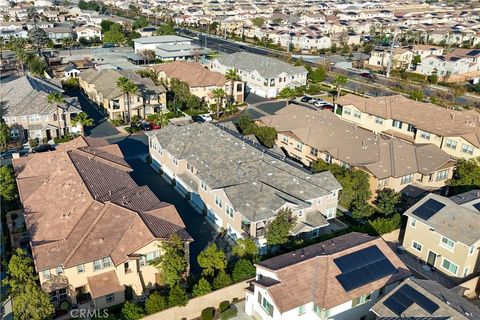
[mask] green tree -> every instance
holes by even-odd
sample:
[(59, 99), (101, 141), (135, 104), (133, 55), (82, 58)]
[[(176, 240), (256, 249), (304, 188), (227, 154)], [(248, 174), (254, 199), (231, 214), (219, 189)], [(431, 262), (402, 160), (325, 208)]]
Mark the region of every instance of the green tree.
[(157, 30), (155, 30), (154, 35), (176, 35), (176, 32), (173, 24), (165, 23), (159, 26)]
[(251, 19), (251, 20), (254, 26), (261, 28), (265, 22), (265, 19), (260, 17), (258, 17)]
[(81, 112), (72, 119), (71, 123), (74, 125), (80, 124), (81, 126), (81, 135), (84, 135), (85, 133), (85, 127), (93, 126), (95, 124), (94, 123), (93, 119), (88, 116), (85, 112)]
[(373, 51), (374, 47), (372, 44), (371, 44), (364, 44), (362, 52), (368, 54), (372, 53), (370, 52)]
[[(35, 275), (35, 270), (32, 259), (26, 255), (25, 251), (19, 248), (18, 247), (14, 254), (11, 258), (8, 264), (7, 269), (7, 278), (3, 280), (2, 284), (10, 286), (11, 294), (14, 296), (22, 292), (27, 284), (31, 284), (35, 285), (37, 278)], [(3, 172), (4, 165), (0, 168)]]
[(198, 255), (197, 259), (198, 263), (203, 270), (202, 273), (206, 276), (213, 277), (217, 271), (222, 271), (226, 269), (227, 263), (226, 257), (224, 252), (220, 249), (219, 249), (215, 243), (213, 243), (207, 247)]
[(113, 21), (107, 20), (102, 20), (101, 24), (100, 25), (102, 30), (102, 34), (104, 34), (109, 31), (112, 25), (115, 24)]
[(342, 75), (338, 75), (335, 79), (333, 83), (334, 84), (336, 89), (335, 89), (337, 93), (336, 100), (337, 102), (339, 98), (341, 90), (341, 86), (345, 85), (348, 81), (347, 77)]
[(220, 114), (220, 108), (223, 104), (223, 99), (226, 95), (225, 91), (221, 88), (216, 88), (212, 90), (212, 94), (213, 96), (216, 100), (216, 115), (217, 119), (219, 118)]
[(50, 296), (34, 283), (26, 283), (21, 292), (15, 295), (12, 302), (13, 312), (15, 319), (34, 320), (40, 320), (49, 319), (53, 316), (55, 309), (50, 300)]
[(339, 199), (340, 204), (346, 208), (351, 209), (354, 201), (356, 201), (358, 207), (358, 203), (365, 203), (371, 198), (371, 193), (368, 174), (363, 171), (359, 170), (344, 170), (342, 175), (336, 176), (334, 173), (334, 175), (343, 187)]
[(7, 48), (13, 51), (15, 56), (16, 61), (18, 65), (19, 72), (20, 74), (24, 74), (24, 67), (26, 63), (28, 60), (29, 56), (26, 51), (27, 42), (25, 39), (21, 38), (11, 38), (7, 46)]
[(2, 201), (10, 202), (18, 198), (17, 186), (12, 166), (0, 166), (0, 196)]
[(220, 271), (218, 275), (214, 278), (213, 283), (213, 288), (216, 290), (226, 287), (232, 284), (233, 283), (231, 277), (223, 270), (221, 271)]
[(229, 104), (234, 102), (234, 82), (240, 80), (240, 77), (235, 69), (230, 69), (226, 72), (225, 77), (226, 79), (230, 81), (230, 87), (229, 100)]
[(266, 238), (268, 246), (282, 245), (288, 242), (288, 238), (295, 225), (296, 219), (293, 215), (291, 209), (281, 209), (276, 216), (267, 227)]
[(352, 216), (356, 219), (363, 219), (368, 218), (374, 214), (375, 212), (375, 208), (366, 201), (362, 199), (354, 199), (351, 203), (351, 204), (349, 208), (352, 213)]
[(156, 291), (151, 294), (148, 297), (145, 302), (145, 311), (149, 314), (153, 314), (157, 312), (161, 311), (167, 308), (168, 306), (168, 302), (166, 297), (161, 295)]
[(135, 20), (132, 27), (134, 30), (148, 26), (149, 22), (145, 16), (141, 16)]
[(167, 114), (163, 112), (159, 113), (157, 113), (151, 114), (147, 116), (147, 120), (156, 125), (160, 126), (161, 128), (165, 127), (169, 124), (169, 120)]
[(255, 135), (260, 142), (262, 144), (268, 148), (272, 148), (275, 144), (276, 138), (277, 136), (277, 132), (275, 128), (266, 126), (257, 126), (255, 131)]
[(27, 65), (30, 72), (34, 75), (40, 77), (44, 77), (44, 74), (47, 69), (47, 65), (46, 64), (43, 60), (42, 58), (36, 56), (32, 56), (28, 61)]
[(121, 45), (125, 43), (127, 39), (126, 40), (125, 34), (120, 24), (115, 23), (110, 26), (110, 27), (109, 31), (105, 32), (103, 39), (104, 43), (109, 43), (119, 45)]
[(61, 114), (63, 111), (60, 105), (65, 103), (64, 98), (62, 93), (53, 91), (49, 93), (47, 97), (48, 101), (49, 104), (53, 104), (56, 106), (57, 122), (59, 132), (61, 135), (62, 130), (61, 125)]
[(185, 258), (184, 245), (180, 237), (176, 234), (172, 234), (167, 240), (163, 242), (161, 246), (163, 254), (160, 258), (159, 262), (157, 266), (162, 273), (165, 283), (172, 287), (179, 283), (187, 269), (187, 262)]
[(278, 93), (277, 98), (284, 99), (286, 100), (286, 105), (288, 105), (290, 100), (298, 95), (297, 91), (294, 89), (289, 87), (285, 87)]
[(2, 151), (6, 149), (11, 139), (11, 130), (7, 124), (5, 123), (4, 119), (0, 117), (0, 150)]
[(193, 286), (192, 293), (193, 297), (196, 297), (204, 295), (210, 293), (212, 290), (210, 283), (204, 278), (203, 277)]
[(452, 194), (456, 194), (468, 191), (474, 189), (480, 189), (480, 160), (477, 158), (473, 158), (467, 160), (463, 159), (459, 159), (454, 170), (452, 179), (449, 180), (448, 183), (452, 190)]
[(183, 306), (187, 305), (188, 301), (188, 299), (187, 295), (185, 291), (181, 286), (177, 284), (170, 290), (169, 295), (169, 305), (172, 306)]
[(253, 239), (245, 237), (245, 238), (238, 239), (232, 249), (232, 254), (241, 258), (243, 258), (247, 259), (251, 261), (255, 261), (258, 255), (258, 248), (256, 244)]
[(401, 195), (394, 190), (389, 188), (384, 188), (384, 189), (377, 191), (377, 197), (374, 203), (378, 210), (386, 216), (390, 216), (396, 212), (396, 208), (400, 202)]
[(68, 49), (69, 50), (69, 54), (71, 57), (71, 52), (72, 48), (75, 43), (75, 39), (73, 37), (70, 37), (62, 39), (62, 45), (63, 47)]
[(35, 27), (28, 32), (28, 37), (34, 48), (37, 50), (38, 56), (42, 56), (42, 49), (48, 44), (49, 40), (47, 33), (43, 29), (36, 27)]
[(123, 92), (126, 98), (127, 106), (127, 115), (124, 115), (124, 118), (129, 120), (127, 121), (130, 122), (131, 118), (131, 94), (137, 93), (138, 89), (138, 88), (133, 81), (127, 78), (122, 76), (117, 79), (116, 84), (119, 89)]
[(234, 282), (238, 282), (254, 277), (256, 273), (256, 269), (254, 265), (253, 265), (251, 261), (245, 259), (241, 259), (236, 262), (232, 273), (232, 277)]
[(134, 39), (136, 39), (141, 38), (141, 34), (135, 31), (128, 33), (127, 40), (127, 44), (130, 46), (134, 46)]
[(414, 56), (412, 60), (412, 64), (415, 66), (419, 65), (421, 62), (421, 56), (419, 55), (415, 55), (417, 56)]
[(144, 311), (142, 307), (132, 302), (128, 301), (126, 301), (122, 309), (122, 313), (123, 317), (127, 320), (136, 320), (140, 319), (144, 317)]
[(256, 129), (257, 126), (253, 121), (249, 113), (244, 113), (246, 114), (242, 114), (242, 115), (237, 122), (237, 124), (239, 127), (243, 135), (249, 135), (254, 133)]
[(418, 89), (410, 91), (409, 96), (410, 99), (418, 101), (422, 101), (424, 98), (424, 94), (422, 90)]
[(319, 67), (315, 69), (308, 73), (308, 78), (311, 82), (316, 84), (319, 83), (323, 82), (325, 79), (327, 74), (325, 68), (321, 66), (319, 66)]
[(435, 68), (431, 75), (428, 76), (427, 79), (429, 83), (434, 84), (438, 83), (438, 76), (437, 71)]

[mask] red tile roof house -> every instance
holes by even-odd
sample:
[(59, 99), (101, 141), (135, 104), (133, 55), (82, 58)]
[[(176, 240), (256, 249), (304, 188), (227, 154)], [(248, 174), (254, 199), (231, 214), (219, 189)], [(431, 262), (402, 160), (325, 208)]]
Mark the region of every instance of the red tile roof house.
[(330, 319), (353, 320), (374, 319), (374, 315), (369, 310), (382, 296), (393, 289), (404, 279), (411, 275), (408, 269), (382, 239), (359, 233), (353, 232), (336, 238), (316, 244), (260, 262), (256, 266), (256, 278), (246, 290), (245, 312), (257, 319)]
[(147, 186), (137, 186), (129, 174), (132, 170), (125, 160), (118, 146), (110, 144), (102, 139), (80, 137), (58, 147), (56, 151), (32, 154), (24, 158), (14, 159), (13, 163), (27, 228), (31, 239), (31, 245), (34, 262), (42, 288), (51, 295), (52, 300), (56, 305), (65, 299), (82, 307), (99, 309), (125, 302), (125, 287), (130, 286), (137, 297), (160, 281), (159, 269), (147, 263), (162, 255), (159, 245), (172, 234), (178, 234), (184, 242), (187, 256), (189, 244), (192, 239), (185, 230), (185, 225), (173, 205), (160, 201)]

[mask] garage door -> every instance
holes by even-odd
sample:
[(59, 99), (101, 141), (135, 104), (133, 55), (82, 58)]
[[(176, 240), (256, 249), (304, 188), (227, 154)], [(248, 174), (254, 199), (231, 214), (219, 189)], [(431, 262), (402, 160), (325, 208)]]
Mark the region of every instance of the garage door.
[(218, 226), (221, 227), (223, 226), (223, 220), (219, 217), (218, 216), (212, 209), (209, 209), (207, 213), (207, 217)]
[(177, 178), (176, 180), (176, 184), (175, 185), (180, 192), (181, 193), (184, 195), (187, 195), (188, 193), (187, 187), (183, 181)]
[(255, 90), (255, 94), (261, 97), (266, 97), (266, 91), (262, 89), (256, 88)]
[(205, 207), (205, 204), (201, 198), (199, 194), (195, 193), (192, 193), (191, 195), (191, 199), (192, 203), (196, 205), (201, 211), (203, 211)]

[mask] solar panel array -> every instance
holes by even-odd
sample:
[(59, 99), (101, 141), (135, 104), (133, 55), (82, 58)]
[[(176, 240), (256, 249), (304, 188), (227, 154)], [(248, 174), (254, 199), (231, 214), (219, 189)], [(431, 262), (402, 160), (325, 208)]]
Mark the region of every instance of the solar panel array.
[(406, 309), (407, 309), (414, 303), (416, 304), (432, 315), (440, 307), (424, 295), (416, 290), (412, 287), (409, 284), (404, 285), (388, 298), (384, 302), (383, 304), (397, 315), (401, 316)]
[(389, 275), (396, 273), (397, 269), (395, 267), (381, 251), (378, 247), (374, 245), (341, 257), (334, 259), (335, 263), (342, 272), (341, 274), (336, 276), (337, 279), (345, 290), (346, 291), (350, 291)]
[(417, 208), (412, 213), (424, 220), (427, 220), (434, 215), (444, 207), (446, 205), (433, 199), (428, 199), (427, 201), (422, 204)]

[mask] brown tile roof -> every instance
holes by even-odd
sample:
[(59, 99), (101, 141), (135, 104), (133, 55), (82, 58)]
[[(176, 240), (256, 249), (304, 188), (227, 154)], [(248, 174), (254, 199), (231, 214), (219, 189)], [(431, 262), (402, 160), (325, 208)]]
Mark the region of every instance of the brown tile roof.
[[(55, 152), (32, 154), (27, 157), (13, 160), (21, 200), (24, 207), (26, 224), (32, 239), (32, 249), (36, 268), (40, 271), (61, 265), (65, 267), (69, 267), (110, 256), (116, 266), (126, 260), (128, 255), (156, 239), (166, 238), (173, 233), (177, 233), (185, 240), (192, 240), (184, 229), (184, 225), (174, 206), (159, 200), (147, 186), (138, 187), (129, 174), (130, 168), (120, 156), (120, 150), (109, 145), (106, 141), (81, 137), (60, 146)], [(154, 221), (143, 218), (143, 214), (151, 214), (156, 217)]]
[(164, 72), (168, 78), (174, 78), (186, 82), (191, 87), (223, 86), (228, 81), (223, 74), (208, 70), (198, 63), (185, 61), (176, 61), (174, 62), (166, 63), (152, 66), (151, 69), (158, 73), (160, 72)]
[(353, 105), (361, 111), (370, 114), (387, 119), (395, 119), (413, 125), (418, 129), (424, 130), (445, 137), (451, 137), (460, 136), (475, 146), (480, 148), (480, 114), (476, 111), (472, 110), (458, 111), (450, 110), (430, 103), (426, 103), (412, 100), (402, 95), (398, 95), (387, 97), (377, 97), (365, 98), (352, 94), (348, 94), (339, 98), (338, 103), (341, 105)]
[[(361, 295), (370, 293), (390, 283), (396, 282), (409, 276), (410, 272), (402, 262), (382, 239), (359, 233), (353, 232), (348, 234), (263, 261), (257, 264), (257, 266), (274, 272), (280, 282), (262, 280), (258, 284), (265, 287), (274, 302), (282, 313), (313, 301), (322, 308), (329, 309), (351, 300)], [(360, 250), (375, 245), (396, 268), (397, 272), (392, 275), (382, 278), (347, 292), (336, 278), (341, 272), (335, 263), (335, 259)]]
[(117, 275), (115, 271), (111, 271), (103, 273), (93, 276), (87, 278), (90, 289), (91, 294), (93, 299), (104, 296), (108, 294), (116, 292), (122, 291), (126, 288), (119, 282)]

